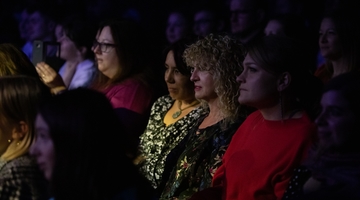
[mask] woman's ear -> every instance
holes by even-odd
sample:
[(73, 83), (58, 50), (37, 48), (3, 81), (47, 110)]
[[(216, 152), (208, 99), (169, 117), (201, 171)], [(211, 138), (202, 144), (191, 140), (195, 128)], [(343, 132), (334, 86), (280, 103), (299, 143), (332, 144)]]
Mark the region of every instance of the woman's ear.
[(21, 140), (27, 133), (28, 135), (29, 129), (29, 127), (27, 123), (23, 121), (20, 121), (18, 124), (17, 123), (13, 129), (12, 134), (12, 138), (15, 140)]
[(278, 79), (278, 87), (277, 87), (279, 92), (283, 91), (287, 88), (288, 88), (291, 82), (291, 75), (287, 72), (285, 72), (281, 74)]

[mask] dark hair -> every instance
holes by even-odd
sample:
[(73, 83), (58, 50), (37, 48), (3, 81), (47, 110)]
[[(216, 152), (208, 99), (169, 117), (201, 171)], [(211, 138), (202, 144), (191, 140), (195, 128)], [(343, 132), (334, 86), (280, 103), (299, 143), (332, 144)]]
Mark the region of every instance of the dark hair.
[(310, 56), (306, 52), (306, 46), (298, 40), (287, 36), (275, 35), (270, 35), (249, 44), (248, 49), (248, 54), (267, 71), (272, 74), (279, 75), (284, 72), (288, 72), (291, 76), (291, 81), (290, 85), (283, 93), (293, 97), (293, 99), (297, 101), (300, 107), (306, 110), (311, 118), (314, 119), (319, 111), (319, 102), (323, 85), (321, 81), (312, 74), (308, 67), (308, 59), (305, 57)]
[(174, 58), (177, 69), (179, 70), (181, 74), (189, 76), (191, 75), (189, 66), (187, 66), (183, 58), (183, 54), (186, 48), (190, 45), (194, 43), (199, 39), (201, 38), (200, 36), (190, 35), (188, 35), (188, 36), (177, 41), (171, 44), (164, 49), (163, 54), (163, 60), (166, 60), (166, 55), (167, 57), (168, 52), (173, 51), (174, 55)]
[(84, 47), (86, 47), (87, 52), (86, 50), (85, 58), (89, 58), (93, 59), (94, 58), (94, 54), (92, 50), (91, 50), (94, 39), (96, 35), (97, 27), (95, 26), (97, 25), (92, 22), (81, 16), (75, 15), (71, 15), (63, 20), (60, 24), (62, 25), (65, 33), (68, 38), (72, 41), (73, 41), (77, 48)]
[[(139, 182), (140, 176), (136, 168), (126, 154), (126, 150), (127, 138), (117, 116), (114, 111), (110, 103), (104, 94), (90, 89), (82, 88), (77, 88), (55, 96), (50, 100), (41, 105), (38, 113), (42, 116), (49, 127), (49, 131), (54, 145), (55, 157), (55, 165), (53, 171), (51, 183), (53, 195), (57, 199), (110, 199), (120, 192), (127, 188), (135, 187)], [(139, 196), (144, 195), (149, 195), (146, 190), (138, 193)]]
[(58, 9), (59, 9), (59, 4), (49, 1), (44, 1), (46, 0), (42, 1), (29, 1), (26, 3), (25, 4), (24, 9), (27, 13), (32, 14), (36, 12), (39, 12), (43, 18), (49, 21), (55, 21), (60, 17)]
[(106, 20), (100, 23), (98, 30), (98, 34), (102, 31), (104, 27), (110, 27), (111, 33), (114, 40), (115, 45), (116, 53), (120, 60), (122, 69), (111, 79), (108, 78), (100, 72), (98, 77), (95, 83), (94, 88), (102, 88), (114, 83), (118, 83), (129, 77), (134, 77), (140, 79), (145, 84), (149, 84), (148, 81), (149, 79), (153, 78), (153, 73), (149, 63), (150, 62), (149, 43), (148, 38), (144, 34), (144, 30), (142, 26), (138, 23), (134, 21), (130, 20), (125, 20), (109, 19), (111, 20)]

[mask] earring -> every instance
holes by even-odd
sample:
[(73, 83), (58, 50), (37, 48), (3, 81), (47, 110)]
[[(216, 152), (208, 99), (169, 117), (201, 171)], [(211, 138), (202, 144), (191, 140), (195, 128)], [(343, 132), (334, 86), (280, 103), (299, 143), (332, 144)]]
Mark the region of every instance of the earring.
[(10, 143), (13, 141), (10, 139), (7, 140), (9, 144)]

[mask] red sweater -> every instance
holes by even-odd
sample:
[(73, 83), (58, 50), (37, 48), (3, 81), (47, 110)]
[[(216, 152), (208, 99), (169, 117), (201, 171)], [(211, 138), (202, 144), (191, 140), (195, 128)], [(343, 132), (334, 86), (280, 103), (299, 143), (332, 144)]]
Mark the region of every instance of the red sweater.
[(196, 194), (194, 199), (200, 199), (211, 194), (213, 200), (217, 193), (222, 192), (222, 199), (231, 200), (235, 199), (240, 200), (270, 200), (281, 199), (295, 168), (303, 161), (313, 140), (316, 136), (316, 125), (312, 123), (305, 113), (298, 119), (292, 119), (281, 121), (269, 121), (264, 119), (259, 111), (254, 111), (243, 123), (238, 129), (233, 137), (227, 150), (223, 158), (223, 163), (216, 172), (213, 179), (213, 187), (203, 191), (203, 194)]

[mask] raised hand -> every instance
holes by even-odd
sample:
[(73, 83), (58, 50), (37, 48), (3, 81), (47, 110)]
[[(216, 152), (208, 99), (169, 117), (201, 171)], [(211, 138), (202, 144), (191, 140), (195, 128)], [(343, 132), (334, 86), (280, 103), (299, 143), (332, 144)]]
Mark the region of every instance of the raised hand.
[(45, 62), (41, 62), (37, 64), (36, 67), (37, 72), (41, 79), (50, 89), (58, 87), (66, 87), (62, 78), (56, 71), (47, 64)]

